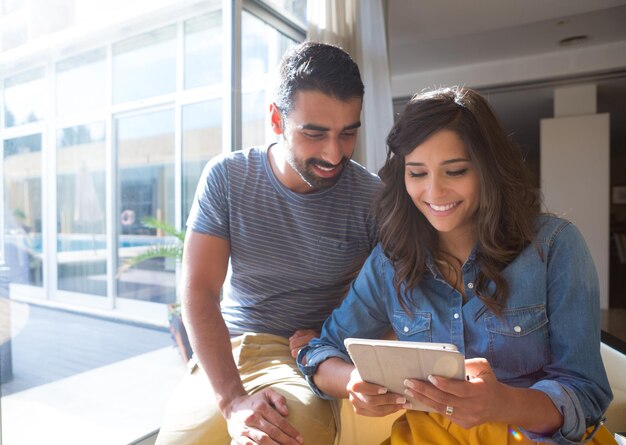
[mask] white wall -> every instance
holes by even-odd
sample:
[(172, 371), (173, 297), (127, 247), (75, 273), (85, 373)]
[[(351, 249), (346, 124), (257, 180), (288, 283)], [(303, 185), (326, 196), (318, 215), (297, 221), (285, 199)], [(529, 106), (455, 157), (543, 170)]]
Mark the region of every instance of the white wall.
[(546, 210), (558, 214), (573, 222), (583, 234), (593, 257), (600, 280), (601, 308), (608, 309), (609, 233), (609, 167), (610, 155), (609, 132), (609, 114), (589, 114), (587, 115), (559, 117), (541, 120), (541, 186)]

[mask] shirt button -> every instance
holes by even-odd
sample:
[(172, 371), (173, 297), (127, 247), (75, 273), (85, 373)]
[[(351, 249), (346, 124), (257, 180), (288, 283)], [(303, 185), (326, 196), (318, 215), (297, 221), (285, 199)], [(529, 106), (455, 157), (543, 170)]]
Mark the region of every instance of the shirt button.
[(403, 330), (406, 334), (409, 330), (408, 326), (405, 326), (403, 329)]
[(469, 282), (467, 285), (467, 286), (469, 289), (473, 289), (474, 288), (474, 284), (473, 282)]
[(514, 329), (514, 330), (516, 333), (520, 333), (522, 330), (523, 329), (519, 326), (515, 326)]
[(454, 313), (453, 317), (455, 318), (453, 319), (458, 319), (459, 318), (459, 314), (458, 313)]

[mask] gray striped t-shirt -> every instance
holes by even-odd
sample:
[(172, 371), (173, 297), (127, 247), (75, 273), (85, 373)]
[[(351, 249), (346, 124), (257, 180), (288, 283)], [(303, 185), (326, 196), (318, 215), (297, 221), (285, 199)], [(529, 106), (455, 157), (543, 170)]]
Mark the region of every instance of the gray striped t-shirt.
[(230, 240), (231, 255), (228, 272), (223, 290), (222, 312), (231, 336), (247, 332), (268, 333), (289, 337), (297, 329), (319, 329), (330, 313), (338, 304), (375, 243), (375, 225), (370, 206), (380, 186), (379, 178), (355, 162), (350, 162), (345, 168), (339, 181), (333, 187), (308, 194), (294, 193), (282, 185), (272, 172), (268, 157), (268, 146), (235, 152), (212, 159), (204, 169), (187, 223), (192, 230)]

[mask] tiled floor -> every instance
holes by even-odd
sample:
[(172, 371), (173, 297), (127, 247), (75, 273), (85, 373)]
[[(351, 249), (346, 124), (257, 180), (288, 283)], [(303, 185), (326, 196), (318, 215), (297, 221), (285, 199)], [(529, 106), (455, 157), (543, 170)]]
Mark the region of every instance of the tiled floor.
[(166, 347), (115, 363), (22, 391), (2, 398), (2, 445), (44, 444), (57, 445), (126, 445), (159, 428), (169, 398), (184, 372), (185, 368), (176, 350), (170, 347)]
[[(0, 338), (4, 360), (0, 377), (7, 378), (7, 326), (11, 336), (10, 350), (12, 379), (0, 386), (1, 398), (0, 432), (2, 445), (49, 444), (88, 444), (125, 445), (158, 428), (172, 390), (183, 375), (185, 367), (167, 331), (149, 328), (0, 299)], [(7, 308), (11, 323), (7, 324)]]
[(9, 382), (2, 385), (1, 394), (5, 396), (123, 360), (173, 344), (169, 334), (165, 329), (152, 329), (134, 325), (12, 301), (4, 299), (0, 301), (5, 303), (10, 301), (11, 319), (11, 365), (13, 377)]

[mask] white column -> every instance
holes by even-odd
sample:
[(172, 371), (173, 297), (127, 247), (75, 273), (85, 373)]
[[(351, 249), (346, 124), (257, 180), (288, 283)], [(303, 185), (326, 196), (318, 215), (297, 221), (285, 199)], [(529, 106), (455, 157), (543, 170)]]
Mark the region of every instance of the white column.
[(598, 272), (600, 283), (600, 307), (607, 310), (609, 301), (609, 227), (610, 155), (609, 114), (596, 114), (596, 85), (578, 85), (555, 88), (554, 99), (555, 118), (541, 120), (541, 187), (546, 211), (555, 213), (573, 222), (584, 236), (592, 255)]

